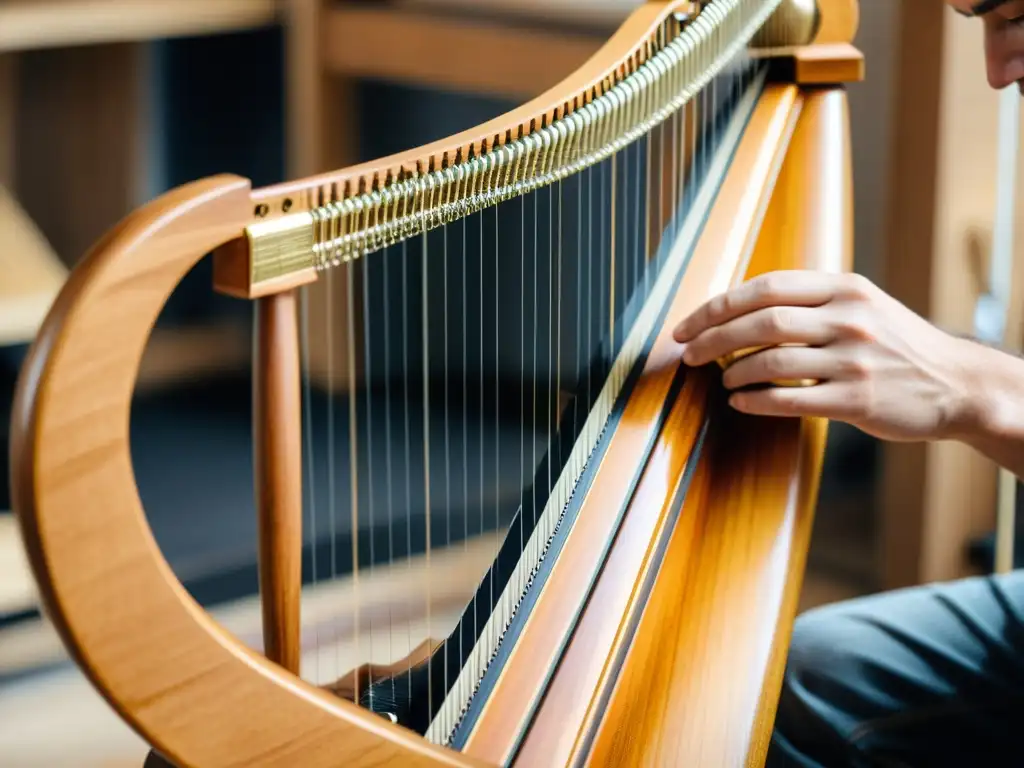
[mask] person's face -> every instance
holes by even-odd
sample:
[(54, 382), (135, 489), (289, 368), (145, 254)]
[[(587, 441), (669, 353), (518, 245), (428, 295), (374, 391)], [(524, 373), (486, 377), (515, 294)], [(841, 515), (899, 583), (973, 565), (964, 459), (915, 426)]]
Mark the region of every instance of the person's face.
[(993, 88), (1000, 89), (1016, 83), (1024, 95), (1024, 0), (947, 0), (958, 12), (979, 17), (984, 25), (987, 75), (989, 83)]

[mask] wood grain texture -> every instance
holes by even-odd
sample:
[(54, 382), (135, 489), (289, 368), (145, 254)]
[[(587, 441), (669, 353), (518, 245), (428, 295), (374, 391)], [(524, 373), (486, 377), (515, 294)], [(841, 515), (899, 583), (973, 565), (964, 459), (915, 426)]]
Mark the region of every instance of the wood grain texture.
[(681, 765), (735, 766), (763, 764), (763, 755), (755, 754), (760, 732), (770, 731), (772, 718), (758, 716), (773, 640), (787, 594), (798, 589), (811, 521), (825, 433), (825, 423), (743, 417), (720, 404), (711, 416), (707, 441), (655, 584), (602, 723), (587, 765), (648, 766)]
[(241, 645), (199, 608), (177, 581), (153, 540), (133, 480), (128, 431), (131, 394), (146, 339), (161, 307), (181, 278), (204, 254), (241, 233), (252, 206), (248, 181), (223, 175), (179, 188), (136, 211), (103, 238), (72, 274), (40, 332), (23, 369), (12, 421), (12, 496), (33, 570), (48, 612), (81, 668), (116, 710), (158, 750), (182, 768), (222, 765), (274, 765), (331, 766), (472, 764), (462, 756), (429, 745), (415, 735), (306, 684)]
[[(506, 760), (581, 606), (621, 510), (628, 504), (638, 459), (657, 435), (663, 407), (680, 363), (678, 345), (670, 338), (673, 320), (729, 286), (744, 273), (798, 110), (797, 89), (792, 86), (769, 86), (755, 109), (667, 315), (656, 337), (641, 378), (628, 401), (570, 533), (531, 614), (531, 618), (511, 653), (464, 751), (494, 764)], [(563, 658), (557, 675), (548, 688), (518, 760), (523, 764), (561, 764), (586, 713), (585, 703), (599, 681), (604, 657), (580, 645), (580, 668)], [(596, 627), (577, 630), (576, 638), (592, 635), (606, 645), (612, 643), (623, 610), (627, 607), (635, 572), (643, 567), (646, 548), (636, 543), (650, 540), (657, 523), (657, 509), (623, 540), (630, 542), (604, 570), (615, 577), (589, 605), (600, 607), (586, 614)], [(696, 435), (683, 429), (691, 441)]]
[(821, 20), (814, 44), (823, 45), (838, 43), (852, 43), (859, 29), (860, 13), (860, 5), (859, 0), (817, 0)]
[(355, 189), (372, 187), (375, 179), (384, 180), (389, 174), (396, 175), (404, 168), (410, 170), (441, 167), (447, 157), (468, 156), (471, 147), (477, 152), (503, 143), (508, 135), (517, 136), (531, 132), (532, 126), (570, 112), (586, 102), (595, 89), (603, 90), (615, 73), (628, 71), (640, 61), (657, 31), (674, 10), (684, 5), (683, 0), (650, 0), (637, 8), (598, 51), (575, 71), (556, 85), (518, 108), (473, 128), (412, 150), (341, 170), (268, 187), (254, 192), (254, 198), (269, 207), (268, 218), (282, 214), (285, 207), (292, 211), (308, 209), (334, 197), (346, 184)]
[[(825, 420), (766, 419), (741, 415), (725, 407), (720, 389), (711, 413), (707, 442), (667, 552), (589, 758), (589, 765), (683, 765), (760, 766), (764, 764), (808, 547), (826, 434)], [(844, 91), (835, 89), (808, 93), (747, 274), (748, 278), (771, 269), (805, 268), (848, 271), (852, 262), (852, 197), (848, 114)], [(661, 482), (667, 488), (678, 482), (681, 464)]]
[(848, 43), (832, 43), (811, 45), (797, 50), (793, 56), (795, 81), (803, 85), (829, 85), (862, 81), (865, 76), (865, 63), (863, 53)]
[(296, 291), (292, 290), (256, 301), (256, 350), (253, 373), (253, 420), (254, 424), (256, 503), (258, 517), (260, 590), (263, 620), (264, 652), (269, 659), (296, 675), (300, 673), (300, 604), (302, 569), (302, 424), (301, 371)]
[[(654, 762), (723, 741), (717, 754), (755, 756), (773, 712), (771, 684), (784, 650), (796, 593), (824, 426), (791, 422), (741, 423), (755, 439), (732, 446), (721, 431), (736, 415), (715, 411), (715, 432), (685, 511), (687, 523), (676, 529), (636, 636), (627, 644), (621, 621), (642, 607), (635, 587), (654, 565), (650, 547), (666, 526), (669, 495), (704, 414), (706, 374), (692, 375), (664, 430), (660, 421), (680, 359), (670, 333), (672, 320), (757, 267), (762, 219), (770, 221), (773, 193), (803, 101), (794, 86), (771, 86), (756, 108), (688, 269), (579, 517), (486, 711), (465, 755), (434, 747), (411, 733), (303, 682), (240, 644), (194, 603), (172, 574), (152, 538), (132, 476), (128, 434), (130, 401), (147, 337), (165, 300), (186, 272), (205, 254), (240, 236), (258, 198), (243, 178), (220, 176), (180, 188), (131, 214), (91, 251), (59, 295), (24, 368), (14, 415), (13, 494), (28, 553), (48, 611), (83, 671), (124, 718), (178, 766), (480, 765), (506, 757), (587, 592), (619, 513), (632, 498), (626, 521), (583, 618), (587, 623), (558, 670), (526, 743), (519, 764), (562, 764), (573, 755), (584, 727), (600, 725), (593, 761)], [(292, 400), (294, 307), (288, 296), (266, 304), (258, 353), (265, 361), (257, 401)], [(280, 422), (270, 406), (256, 412), (267, 472), (259, 472), (267, 517), (288, 516), (296, 476), (282, 455), (297, 425)], [(606, 48), (574, 77), (620, 65), (673, 3), (655, 2), (640, 8)], [(732, 697), (709, 688), (707, 712), (677, 725), (709, 684), (706, 670), (747, 671), (738, 710)], [(727, 646), (738, 654), (735, 669), (712, 637), (738, 608), (755, 641)], [(621, 721), (654, 670), (669, 680), (659, 702)], [(631, 496), (638, 457), (652, 438), (661, 441), (636, 496)], [(267, 639), (268, 650), (289, 667), (287, 620), (275, 613), (286, 634)], [(623, 674), (610, 674), (610, 653), (630, 647)], [(597, 694), (618, 684), (609, 710), (594, 706)], [(704, 622), (684, 636), (663, 629), (697, 621)], [(638, 747), (626, 734), (661, 734)], [(279, 546), (268, 542), (266, 560), (274, 562)], [(267, 595), (278, 590), (282, 581), (268, 578)], [(679, 584), (685, 585), (687, 600), (679, 611)], [(296, 530), (278, 527), (277, 533), (292, 539)], [(280, 569), (291, 573), (295, 564), (284, 558)], [(583, 694), (580, 707), (566, 697)]]

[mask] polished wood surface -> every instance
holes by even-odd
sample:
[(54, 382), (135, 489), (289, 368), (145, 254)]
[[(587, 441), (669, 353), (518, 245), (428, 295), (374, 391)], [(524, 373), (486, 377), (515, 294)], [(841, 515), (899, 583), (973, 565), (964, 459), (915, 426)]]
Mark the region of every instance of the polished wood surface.
[(787, 61), (792, 68), (792, 81), (806, 86), (856, 82), (862, 81), (865, 76), (865, 64), (863, 54), (850, 43), (841, 43), (815, 44), (781, 52), (777, 51), (767, 54), (774, 59)]
[(820, 26), (814, 42), (819, 45), (841, 43), (852, 43), (857, 33), (860, 23), (860, 5), (858, 0), (817, 0), (820, 17)]
[[(779, 422), (750, 429), (751, 440), (736, 449), (718, 428), (736, 416), (713, 410), (714, 427), (665, 559), (658, 563), (653, 545), (668, 536), (670, 503), (715, 385), (707, 372), (688, 372), (683, 393), (660, 423), (680, 359), (670, 335), (672, 319), (778, 256), (772, 236), (824, 255), (844, 254), (845, 213), (824, 210), (842, 196), (834, 182), (839, 143), (820, 149), (812, 138), (845, 117), (828, 90), (806, 120), (799, 118), (817, 99), (785, 84), (767, 89), (750, 120), (675, 299), (573, 529), (464, 755), (445, 750), (311, 685), (248, 649), (197, 606), (178, 583), (152, 538), (132, 476), (128, 431), (130, 400), (149, 331), (169, 293), (204, 254), (240, 237), (257, 204), (303, 192), (302, 205), (344, 179), (365, 178), (369, 165), (253, 193), (247, 180), (224, 175), (183, 187), (134, 212), (104, 238), (73, 273), (45, 322), (24, 370), (14, 414), (13, 495), (28, 552), (48, 612), (85, 673), (123, 718), (179, 766), (244, 765), (482, 765), (505, 758), (535, 703), (541, 707), (518, 756), (520, 765), (564, 763), (593, 732), (595, 765), (606, 755), (629, 764), (713, 749), (731, 759), (754, 760), (769, 728), (799, 581), (824, 432), (820, 423)], [(265, 528), (264, 573), (294, 574), (295, 561), (279, 554), (295, 542), (296, 455), (282, 456), (294, 439), (295, 362), (293, 297), (289, 291), (262, 304), (257, 335), (257, 462)], [(596, 57), (557, 88), (563, 97), (601, 79), (637, 52), (674, 2), (643, 5)], [(736, 666), (710, 639), (738, 608), (755, 641), (740, 648)], [(274, 607), (267, 620), (284, 628), (266, 638), (267, 651), (289, 668), (298, 664), (287, 619)], [(634, 692), (652, 669), (671, 680), (658, 706), (636, 712)], [(543, 699), (537, 699), (595, 575), (595, 593)], [(838, 227), (831, 241), (818, 220), (784, 234), (777, 209), (783, 199), (790, 208)], [(683, 663), (698, 658), (745, 686), (735, 700), (715, 690), (703, 667)], [(296, 601), (287, 576), (265, 576), (267, 605)], [(656, 569), (658, 574), (635, 636), (630, 639), (623, 622), (645, 606), (636, 588)], [(490, 142), (492, 128), (505, 118), (419, 151), (429, 154), (465, 144), (471, 133)], [(524, 116), (563, 109), (551, 92), (515, 113)], [(698, 720), (691, 705), (703, 692), (722, 721)], [(599, 559), (623, 508), (628, 513), (602, 572)], [(652, 439), (656, 447), (633, 491), (638, 459)], [(784, 161), (791, 137), (804, 150), (795, 166)], [(662, 734), (638, 746), (629, 733)], [(355, 695), (359, 677), (335, 686)], [(622, 671), (609, 663), (628, 648)], [(688, 633), (664, 632), (665, 625), (687, 627)], [(817, 187), (800, 175), (821, 174)], [(681, 583), (688, 598), (679, 612)]]
[(290, 211), (308, 210), (326, 201), (342, 197), (345, 189), (370, 189), (405, 172), (414, 172), (443, 167), (458, 157), (468, 157), (471, 152), (482, 152), (505, 142), (507, 137), (516, 137), (529, 133), (534, 125), (542, 125), (586, 103), (594, 93), (602, 93), (618, 72), (629, 72), (645, 59), (657, 31), (676, 9), (687, 4), (681, 0), (652, 0), (638, 7), (599, 50), (572, 74), (550, 89), (518, 108), (476, 127), (410, 151), (338, 171), (267, 187), (254, 193), (254, 201), (267, 206), (267, 219)]
[(294, 674), (299, 675), (300, 641), (300, 601), (302, 574), (302, 422), (301, 371), (296, 291), (287, 291), (256, 301), (256, 355), (254, 361), (253, 421), (254, 425), (256, 502), (258, 516), (260, 593), (262, 602), (264, 651), (268, 658)]
[(711, 415), (708, 439), (640, 625), (587, 764), (595, 766), (626, 765), (763, 765), (763, 752), (757, 747), (772, 727), (773, 713), (761, 713), (761, 700), (769, 659), (778, 667), (780, 659), (772, 659), (771, 649), (776, 630), (789, 631), (779, 613), (791, 620), (809, 534), (825, 432), (823, 423), (744, 418), (722, 406)]
[(394, 760), (403, 765), (471, 765), (468, 759), (433, 746), (371, 714), (303, 682), (249, 650), (213, 622), (183, 590), (157, 548), (143, 512), (132, 475), (128, 430), (132, 388), (146, 339), (164, 301), (187, 271), (206, 253), (239, 233), (250, 212), (249, 183), (242, 179), (223, 175), (182, 187), (131, 214), (90, 253), (72, 275), (43, 326), (26, 363), (13, 416), (12, 498), (46, 608), (80, 666), (116, 710), (174, 763), (184, 767), (232, 763), (248, 765), (361, 766)]
[[(737, 414), (719, 401), (711, 410), (708, 437), (675, 531), (613, 693), (588, 765), (764, 765), (809, 541), (826, 432), (826, 421), (758, 418)], [(847, 107), (844, 91), (832, 90), (808, 93), (746, 277), (774, 269), (797, 268), (846, 271), (852, 266), (852, 189)], [(651, 479), (663, 489), (680, 483), (685, 463), (679, 460)], [(663, 436), (669, 454), (686, 444), (670, 429)]]
[[(635, 586), (649, 562), (650, 552), (640, 542), (651, 542), (662, 521), (661, 504), (651, 498), (634, 507), (629, 502), (638, 459), (658, 434), (662, 412), (680, 362), (677, 344), (670, 338), (674, 320), (730, 285), (743, 274), (800, 106), (795, 86), (775, 86), (768, 89), (756, 107), (668, 312), (655, 340), (641, 378), (628, 401), (573, 528), (531, 614), (531, 621), (513, 650), (465, 752), (500, 764), (509, 754), (533, 703), (556, 659), (589, 588), (621, 510), (630, 507), (625, 523), (581, 620), (550, 683), (518, 758), (525, 766), (548, 760), (557, 765), (566, 762), (607, 673), (606, 660), (616, 648), (620, 621), (631, 609)], [(700, 426), (698, 419), (679, 427), (679, 446), (692, 445)], [(697, 391), (688, 390), (683, 399), (693, 398), (691, 414), (703, 412)]]

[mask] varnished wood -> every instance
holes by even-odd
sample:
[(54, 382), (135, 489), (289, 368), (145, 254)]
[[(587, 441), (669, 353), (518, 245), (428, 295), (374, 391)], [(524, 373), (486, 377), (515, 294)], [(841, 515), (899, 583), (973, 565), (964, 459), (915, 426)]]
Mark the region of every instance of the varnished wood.
[(249, 650), (217, 626), (187, 595), (159, 552), (144, 517), (132, 475), (128, 434), (129, 412), (134, 378), (148, 334), (166, 298), (184, 275), (205, 253), (239, 233), (250, 212), (249, 183), (236, 177), (215, 177), (177, 189), (130, 215), (92, 250), (66, 284), (29, 354), (13, 415), (12, 495), (28, 553), (47, 610), (81, 668), (122, 717), (178, 766), (205, 768), (219, 764), (328, 766), (377, 764), (392, 759), (403, 765), (469, 765), (468, 759), (430, 745), (411, 734), (303, 682)]
[(253, 373), (254, 384), (253, 407), (256, 497), (258, 520), (260, 589), (263, 618), (264, 651), (267, 657), (294, 674), (299, 674), (300, 644), (300, 613), (302, 533), (302, 415), (299, 336), (295, 291), (287, 291), (256, 301), (256, 350)]
[(798, 586), (811, 521), (825, 433), (823, 422), (744, 418), (720, 406), (713, 414), (705, 447), (644, 614), (587, 764), (592, 766), (675, 765), (763, 766), (759, 737), (771, 728), (771, 717), (758, 717), (772, 641), (784, 606), (791, 616), (796, 604), (785, 600)]
[(281, 215), (286, 209), (292, 211), (308, 209), (339, 196), (347, 189), (369, 189), (399, 175), (443, 166), (459, 157), (468, 157), (471, 151), (479, 152), (501, 144), (509, 137), (517, 137), (529, 132), (534, 125), (542, 125), (581, 106), (596, 92), (601, 94), (616, 72), (630, 71), (645, 59), (644, 55), (659, 27), (683, 0), (650, 0), (636, 9), (594, 56), (554, 87), (521, 106), (481, 125), (410, 151), (338, 171), (267, 187), (254, 193), (254, 200), (269, 207), (267, 217)]
[[(639, 588), (649, 564), (640, 559), (637, 542), (655, 542), (690, 454), (694, 431), (704, 414), (704, 398), (693, 394), (704, 384), (698, 379), (683, 390), (630, 506), (623, 532), (592, 600), (546, 694), (543, 708), (520, 756), (528, 764), (546, 754), (558, 755), (560, 765), (581, 751), (586, 727), (602, 714), (600, 690), (616, 684), (615, 654), (628, 642), (623, 621), (643, 598)], [(840, 90), (805, 96), (793, 138), (769, 204), (748, 268), (744, 260), (734, 279), (773, 269), (798, 267), (848, 271), (852, 255), (852, 196), (845, 96)], [(763, 692), (760, 699), (733, 697), (733, 708), (720, 712), (720, 719), (748, 739), (763, 739), (771, 725), (778, 683), (799, 586), (806, 540), (795, 539), (789, 556), (775, 564), (788, 570), (774, 574), (774, 598), (783, 606), (761, 633), (738, 636), (735, 641), (776, 654), (763, 676), (723, 675), (705, 678), (712, 688), (744, 687)], [(727, 752), (714, 752), (714, 738), (707, 738), (701, 747), (712, 752), (694, 751), (696, 741), (679, 755), (661, 752), (643, 753), (647, 764), (701, 764), (697, 757), (703, 755), (713, 764), (728, 765)], [(749, 525), (772, 525), (759, 506), (750, 512)], [(708, 623), (699, 612), (708, 608), (707, 601), (689, 617), (696, 628)], [(818, 477), (819, 464), (801, 468), (808, 478)], [(723, 658), (742, 654), (736, 646), (722, 647)], [(629, 730), (625, 721), (601, 727)], [(731, 549), (722, 553), (725, 558), (743, 557)], [(600, 682), (592, 687), (584, 684), (599, 674)], [(724, 571), (737, 566), (733, 562), (720, 565)], [(586, 714), (578, 721), (574, 713), (585, 709)], [(595, 691), (588, 701), (580, 691)], [(647, 694), (652, 711), (659, 705)], [(705, 693), (696, 691), (693, 700), (701, 700)], [(755, 590), (755, 577), (751, 575), (750, 589)], [(612, 700), (621, 698), (617, 689)]]
[(788, 79), (801, 85), (828, 85), (863, 81), (865, 74), (865, 64), (863, 54), (850, 43), (840, 43), (816, 44), (790, 49), (765, 50), (754, 54), (757, 56), (773, 59), (788, 66)]
[(858, 0), (817, 0), (821, 19), (819, 29), (814, 41), (818, 45), (841, 43), (852, 43), (859, 29), (860, 17), (860, 5)]
[[(288, 211), (304, 210), (344, 195), (345, 190), (370, 189), (404, 173), (435, 168), (503, 143), (508, 138), (523, 135), (555, 118), (571, 112), (605, 89), (616, 72), (627, 72), (643, 61), (649, 43), (662, 23), (674, 12), (685, 8), (685, 0), (648, 0), (633, 11), (611, 38), (577, 69), (554, 86), (517, 108), (471, 129), (409, 151), (337, 171), (271, 186), (257, 191), (254, 196), (256, 202), (267, 206), (267, 217), (278, 216)], [(822, 21), (816, 43), (851, 43), (857, 29), (858, 13), (856, 0), (818, 0)], [(843, 61), (853, 55), (846, 49), (835, 49), (831, 55)], [(806, 72), (821, 72), (821, 61), (813, 63), (814, 54)], [(844, 77), (853, 73), (848, 64), (844, 64)]]
[[(620, 511), (627, 505), (638, 458), (656, 436), (663, 405), (680, 362), (677, 346), (670, 338), (673, 320), (725, 288), (743, 274), (799, 109), (797, 91), (793, 86), (769, 87), (755, 109), (698, 243), (645, 365), (645, 372), (625, 407), (620, 427), (615, 431), (579, 513), (580, 524), (572, 530), (531, 613), (531, 620), (513, 649), (464, 752), (500, 764), (509, 755), (538, 692), (570, 628)], [(546, 693), (537, 720), (544, 725), (531, 729), (519, 759), (526, 765), (564, 756), (564, 741), (579, 730), (580, 706), (597, 684), (604, 657), (584, 649), (577, 639), (568, 651), (570, 659), (578, 653), (586, 669), (578, 669), (564, 659)], [(623, 610), (627, 607), (633, 581), (624, 575), (643, 566), (643, 552), (629, 547), (604, 572), (614, 574), (613, 593), (588, 603), (599, 607), (595, 619), (603, 632), (614, 632)], [(624, 541), (636, 542), (650, 539), (652, 520)], [(597, 627), (578, 630), (576, 638), (596, 639)], [(697, 436), (685, 430), (691, 441)], [(566, 678), (560, 670), (571, 670)]]
[[(736, 414), (719, 402), (712, 410), (708, 439), (641, 624), (623, 668), (589, 760), (589, 765), (763, 765), (769, 741), (811, 528), (826, 434), (824, 419), (789, 420), (756, 418)], [(852, 189), (847, 107), (842, 90), (808, 93), (746, 276), (774, 269), (803, 268), (846, 272), (852, 265)], [(650, 482), (669, 488), (679, 482), (685, 464), (677, 458), (670, 471), (656, 473)], [(686, 440), (667, 428), (662, 439), (669, 454)]]
[[(133, 482), (128, 437), (130, 399), (143, 349), (160, 308), (179, 280), (204, 254), (239, 238), (257, 203), (313, 205), (347, 181), (373, 182), (368, 165), (253, 193), (244, 179), (220, 176), (178, 189), (132, 214), (96, 246), (63, 289), (30, 355), (19, 389), (14, 422), (14, 496), (30, 559), (49, 612), (81, 667), (122, 717), (181, 768), (217, 765), (483, 765), (507, 758), (534, 704), (541, 706), (517, 757), (521, 765), (563, 764), (580, 751), (585, 733), (597, 734), (593, 764), (621, 764), (708, 749), (753, 760), (770, 722), (800, 575), (823, 437), (822, 425), (782, 422), (750, 428), (756, 438), (737, 449), (722, 441), (729, 412), (715, 412), (712, 435), (665, 559), (658, 565), (652, 544), (669, 531), (670, 498), (704, 417), (709, 372), (688, 372), (683, 393), (661, 423), (680, 357), (669, 332), (674, 319), (754, 269), (781, 223), (771, 224), (775, 201), (799, 186), (786, 176), (784, 158), (806, 98), (792, 85), (769, 87), (753, 114), (668, 314), (583, 503), (583, 507), (464, 755), (454, 754), (302, 681), (243, 646), (195, 604), (174, 577), (153, 541)], [(296, 531), (278, 524), (295, 506), (275, 501), (280, 493), (296, 495), (296, 451), (282, 462), (282, 450), (294, 440), (294, 423), (270, 440), (294, 405), (294, 307), (290, 293), (267, 302), (256, 356), (261, 375), (257, 423), (267, 472), (258, 470), (267, 516), (275, 517), (263, 558), (294, 575), (294, 562), (277, 558), (274, 532), (294, 539)], [(573, 109), (579, 96), (621, 67), (633, 66), (645, 41), (675, 3), (653, 2), (643, 6), (597, 56), (550, 93), (511, 115), (516, 119)], [(512, 128), (530, 127), (505, 119), (374, 166), (379, 170), (421, 152), (439, 162), (476, 140), (501, 142)], [(740, 655), (735, 666), (709, 639), (738, 607), (757, 641), (733, 648)], [(738, 702), (705, 686), (705, 678), (683, 663), (688, 654), (741, 688)], [(628, 641), (621, 622), (642, 607), (637, 586), (656, 567), (658, 576), (636, 635)], [(662, 676), (659, 702), (632, 714), (636, 727), (621, 719), (637, 701), (628, 692), (646, 690), (653, 669)], [(789, 236), (791, 242), (826, 247), (816, 223)], [(284, 639), (268, 637), (267, 651), (290, 667), (286, 618)], [(334, 691), (356, 696), (364, 677), (359, 670), (334, 685)], [(713, 723), (693, 716), (692, 702), (707, 692)], [(670, 729), (640, 750), (621, 734), (651, 734)], [(841, 225), (841, 220), (786, 198), (793, 208)], [(615, 652), (629, 648), (623, 675), (608, 665)], [(828, 185), (819, 187), (819, 206), (839, 199)], [(705, 622), (687, 636), (663, 628)], [(636, 463), (652, 439), (657, 447), (642, 469)], [(623, 527), (611, 542), (621, 509), (628, 508)], [(614, 544), (602, 571), (601, 554), (606, 542)], [(833, 155), (820, 154), (828, 179)], [(282, 582), (267, 577), (269, 596)], [(556, 671), (543, 697), (544, 676)], [(561, 642), (572, 639), (558, 665)], [(580, 607), (582, 625), (570, 631)], [(268, 407), (283, 396), (290, 406)], [(737, 555), (736, 540), (750, 545)], [(599, 696), (614, 692), (605, 708)], [(687, 598), (680, 612), (680, 583)]]
[(835, 84), (863, 81), (865, 74), (865, 64), (863, 54), (848, 43), (833, 43), (829, 44), (817, 44), (799, 49), (793, 57), (795, 81), (803, 85)]

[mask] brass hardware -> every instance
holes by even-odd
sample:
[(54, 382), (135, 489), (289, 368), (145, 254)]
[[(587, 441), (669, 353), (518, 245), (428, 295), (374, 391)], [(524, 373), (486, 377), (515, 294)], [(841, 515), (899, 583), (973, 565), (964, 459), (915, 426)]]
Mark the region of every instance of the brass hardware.
[[(246, 232), (250, 248), (250, 287), (310, 269), (322, 270), (358, 258), (450, 222), (561, 180), (609, 157), (667, 119), (700, 91), (758, 32), (784, 0), (713, 0), (700, 5), (696, 16), (671, 17), (656, 38), (666, 42), (643, 63), (579, 108), (528, 134), (491, 148), (488, 152), (434, 170), (414, 172), (370, 192), (364, 192), (302, 212), (251, 224)], [(681, 10), (692, 10), (695, 3), (685, 3)]]
[(819, 32), (821, 17), (817, 0), (783, 0), (761, 29), (755, 34), (751, 41), (751, 47), (766, 49), (807, 45), (811, 44)]

